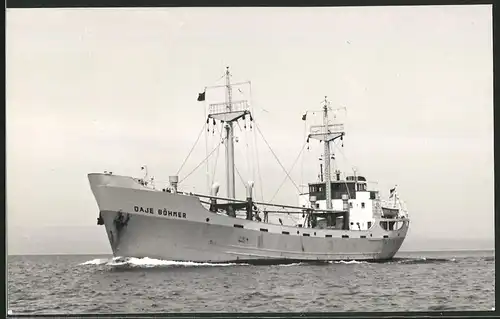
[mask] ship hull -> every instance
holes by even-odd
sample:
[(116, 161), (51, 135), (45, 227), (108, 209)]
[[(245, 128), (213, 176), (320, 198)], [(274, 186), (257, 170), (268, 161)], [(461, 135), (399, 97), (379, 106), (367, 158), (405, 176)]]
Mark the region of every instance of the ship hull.
[(399, 249), (405, 238), (409, 224), (408, 220), (398, 220), (399, 226), (389, 231), (380, 226), (383, 220), (377, 220), (369, 230), (363, 231), (302, 228), (265, 223), (216, 214), (205, 209), (197, 197), (186, 195), (155, 191), (145, 188), (130, 177), (100, 174), (90, 174), (89, 178), (92, 190), (96, 199), (114, 256), (140, 258), (145, 257), (169, 260), (217, 263), (222, 262), (253, 262), (316, 261), (349, 260), (384, 260), (391, 259)]

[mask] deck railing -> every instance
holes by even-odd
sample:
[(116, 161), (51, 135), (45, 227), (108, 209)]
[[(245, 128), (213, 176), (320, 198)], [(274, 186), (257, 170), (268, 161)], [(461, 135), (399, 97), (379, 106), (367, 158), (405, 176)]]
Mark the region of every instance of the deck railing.
[(245, 111), (249, 110), (249, 106), (247, 101), (245, 100), (241, 100), (243, 101), (235, 101), (231, 102), (231, 111), (229, 109), (229, 103), (226, 102), (210, 104), (209, 107), (209, 115), (219, 114), (231, 112), (237, 112)]
[(323, 125), (314, 125), (310, 127), (310, 132), (311, 134), (315, 134), (342, 133), (344, 132), (344, 124), (331, 124), (326, 127)]

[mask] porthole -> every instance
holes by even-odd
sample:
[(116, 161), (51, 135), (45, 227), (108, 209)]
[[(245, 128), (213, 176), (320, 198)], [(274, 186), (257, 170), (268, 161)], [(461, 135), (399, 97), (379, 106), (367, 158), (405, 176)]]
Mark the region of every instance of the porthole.
[(206, 222), (209, 222), (210, 219), (208, 218), (206, 218)]

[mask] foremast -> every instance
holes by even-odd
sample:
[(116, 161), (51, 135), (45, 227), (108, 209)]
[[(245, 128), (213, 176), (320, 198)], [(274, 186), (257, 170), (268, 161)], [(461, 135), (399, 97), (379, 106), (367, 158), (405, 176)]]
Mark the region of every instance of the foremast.
[(208, 118), (212, 118), (220, 121), (225, 124), (225, 147), (226, 176), (227, 198), (231, 199), (235, 199), (235, 173), (234, 140), (233, 122), (236, 122), (240, 119), (245, 119), (246, 115), (250, 116), (250, 121), (253, 121), (247, 100), (233, 101), (232, 98), (232, 86), (230, 76), (229, 67), (226, 67), (225, 77), (226, 81), (225, 87), (226, 91), (225, 103), (220, 103), (210, 104)]
[[(226, 146), (225, 150), (226, 164), (226, 172), (227, 198), (235, 198), (235, 179), (234, 156), (234, 140), (233, 121), (238, 119), (234, 119), (228, 121), (225, 126), (226, 130)], [(232, 112), (232, 89), (231, 85), (229, 67), (227, 67), (225, 75), (226, 79), (226, 102), (227, 112), (230, 113)]]
[(308, 139), (310, 138), (317, 139), (324, 142), (324, 154), (323, 154), (325, 163), (324, 168), (324, 175), (326, 196), (326, 209), (332, 209), (331, 179), (331, 171), (330, 167), (332, 154), (330, 147), (330, 142), (332, 142), (336, 139), (340, 138), (342, 139), (345, 134), (343, 124), (329, 124), (328, 113), (329, 109), (327, 97), (325, 96), (323, 108), (323, 125), (316, 125), (310, 127), (310, 134), (308, 135)]

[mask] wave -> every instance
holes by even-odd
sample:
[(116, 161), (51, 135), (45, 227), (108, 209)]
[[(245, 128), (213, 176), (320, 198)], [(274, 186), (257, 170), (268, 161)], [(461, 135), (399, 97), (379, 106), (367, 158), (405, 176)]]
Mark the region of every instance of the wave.
[(298, 262), (298, 263), (282, 264), (277, 264), (276, 266), (282, 267), (297, 266), (301, 266), (307, 264), (304, 262)]
[[(164, 260), (145, 257), (144, 258), (126, 257), (115, 257), (113, 258), (104, 259), (102, 258), (94, 259), (78, 264), (82, 266), (88, 266), (92, 265), (97, 266), (108, 266), (116, 268), (153, 268), (176, 267), (221, 267), (251, 265), (247, 263), (216, 263), (196, 262), (180, 261)], [(418, 257), (416, 258), (395, 258), (385, 261), (377, 261), (371, 260), (367, 261), (347, 260), (329, 261), (325, 262), (311, 261), (288, 263), (278, 263), (274, 266), (284, 267), (295, 266), (301, 266), (311, 264), (338, 264), (353, 265), (377, 263), (388, 264), (430, 264), (456, 262), (455, 258), (446, 259), (444, 258), (436, 258)]]
[(456, 262), (456, 258), (435, 258), (419, 257), (417, 258), (395, 258), (388, 262), (390, 263), (407, 264), (434, 264), (443, 263)]
[(349, 260), (347, 261), (341, 260), (339, 261), (329, 261), (330, 264), (365, 264), (369, 263), (367, 261), (363, 261)]
[(206, 267), (216, 267), (233, 266), (244, 265), (246, 264), (234, 263), (209, 263), (187, 262), (176, 261), (155, 259), (146, 257), (142, 258), (128, 257), (115, 257), (110, 259), (95, 259), (84, 262), (78, 265), (86, 266), (91, 265), (102, 265), (114, 267), (142, 268), (174, 267), (195, 267), (199, 266)]
[(443, 258), (436, 258), (419, 257), (415, 258), (394, 258), (390, 260), (371, 260), (363, 261), (351, 260), (343, 261), (345, 260), (335, 261), (330, 261), (327, 263), (334, 264), (430, 264), (441, 263), (456, 262), (458, 261), (454, 258), (447, 259)]
[(112, 259), (94, 259), (92, 260), (91, 260), (84, 262), (78, 265), (98, 265), (106, 263), (110, 261)]

